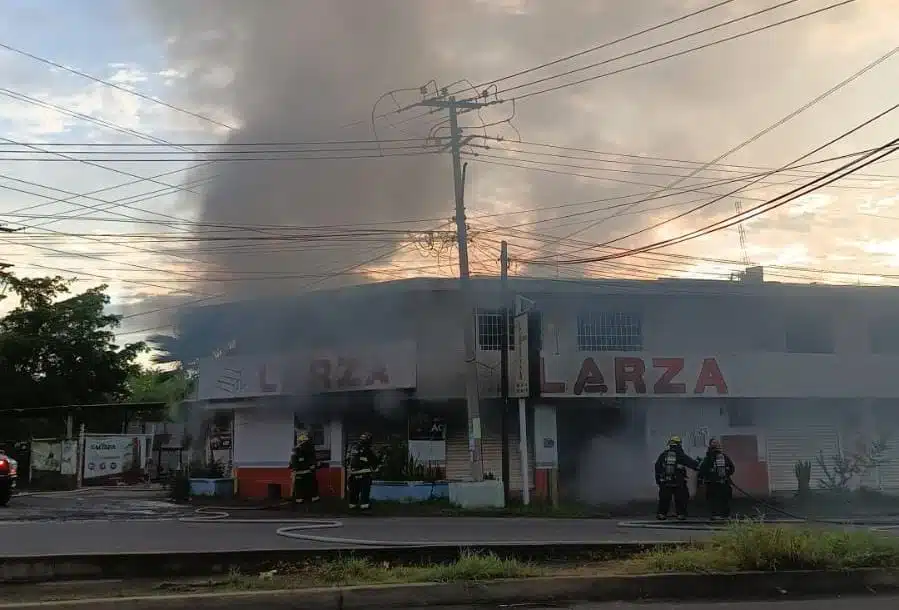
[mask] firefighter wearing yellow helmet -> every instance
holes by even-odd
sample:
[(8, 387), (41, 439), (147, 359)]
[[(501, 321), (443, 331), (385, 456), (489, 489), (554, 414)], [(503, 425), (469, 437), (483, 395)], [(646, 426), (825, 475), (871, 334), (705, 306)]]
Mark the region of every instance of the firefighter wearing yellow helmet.
[(687, 518), (687, 509), (689, 501), (689, 491), (687, 483), (686, 469), (698, 470), (700, 464), (684, 452), (680, 436), (673, 436), (669, 438), (665, 451), (660, 454), (655, 463), (655, 479), (659, 489), (659, 499), (657, 513), (657, 520), (666, 520), (673, 500), (674, 501), (677, 519), (682, 521)]
[(308, 435), (304, 430), (297, 435), (297, 443), (292, 453), (290, 461), (290, 468), (293, 474), (293, 505), (320, 501), (319, 493), (316, 475), (317, 459), (315, 447)]

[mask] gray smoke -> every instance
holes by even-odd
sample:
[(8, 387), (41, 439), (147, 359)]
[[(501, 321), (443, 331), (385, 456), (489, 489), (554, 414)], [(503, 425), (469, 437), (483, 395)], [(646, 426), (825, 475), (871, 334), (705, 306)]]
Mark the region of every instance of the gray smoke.
[(646, 446), (636, 441), (608, 436), (599, 436), (586, 441), (578, 462), (576, 492), (579, 501), (589, 504), (617, 505), (626, 503), (636, 498), (643, 498), (651, 494), (652, 473), (647, 471), (646, 462)]
[[(682, 15), (709, 3), (683, 0), (642, 0), (637, 2), (492, 0), (274, 0), (253, 3), (242, 0), (132, 0), (166, 42), (169, 66), (186, 73), (172, 101), (239, 126), (226, 135), (228, 143), (372, 139), (369, 123), (373, 103), (387, 90), (420, 86), (433, 79), (445, 86), (463, 77), (480, 84)], [(707, 161), (808, 101), (892, 46), (890, 19), (899, 9), (859, 3), (705, 51), (526, 100), (516, 105), (514, 124), (525, 140), (593, 149)], [(200, 220), (205, 223), (293, 226), (337, 225), (452, 216), (452, 187), (448, 155), (351, 161), (277, 161), (218, 163), (200, 201)], [(208, 285), (191, 288), (243, 297), (273, 292), (295, 292), (331, 274), (391, 251), (391, 244), (354, 240), (347, 243), (255, 243), (249, 246), (199, 243), (195, 254), (207, 262)], [(494, 203), (545, 210), (528, 217), (484, 221), (503, 224), (556, 218), (591, 208), (554, 209), (558, 204), (638, 193), (672, 182), (673, 177), (583, 170), (571, 166), (599, 166), (598, 162), (528, 155), (548, 170), (605, 176), (608, 181), (497, 166), (484, 156), (470, 167), (467, 203), (472, 210), (490, 212)], [(771, 166), (789, 160), (882, 108), (889, 80), (873, 76), (852, 86), (852, 95), (838, 96), (731, 158), (731, 162)], [(499, 83), (503, 88), (632, 51), (761, 8), (738, 2), (675, 26), (573, 61)], [(768, 15), (571, 77), (511, 93), (507, 96), (626, 66), (820, 7), (806, 1)], [(645, 215), (625, 215), (578, 235), (582, 239), (600, 241), (648, 222)], [(501, 122), (512, 111), (509, 104), (464, 117), (469, 133), (483, 133), (480, 124)], [(422, 137), (434, 120), (391, 126), (381, 121), (379, 135), (384, 138)], [(604, 216), (603, 212), (532, 227), (558, 237)], [(685, 171), (618, 164), (608, 168), (668, 173)], [(503, 123), (487, 128), (487, 134), (515, 138), (515, 132)], [(871, 142), (854, 140), (832, 154), (865, 147)], [(403, 105), (419, 99), (415, 92), (401, 92), (396, 100)], [(709, 209), (710, 214), (732, 213), (731, 202)], [(392, 98), (385, 98), (378, 112), (395, 108)], [(345, 275), (315, 286), (332, 286)], [(645, 182), (646, 187), (613, 180)]]

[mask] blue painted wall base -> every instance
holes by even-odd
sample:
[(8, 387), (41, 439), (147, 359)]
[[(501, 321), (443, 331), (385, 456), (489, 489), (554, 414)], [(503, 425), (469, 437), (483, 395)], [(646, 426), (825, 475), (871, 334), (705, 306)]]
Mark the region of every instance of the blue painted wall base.
[(444, 481), (432, 483), (420, 481), (404, 482), (374, 481), (372, 485), (371, 498), (374, 501), (400, 502), (407, 503), (424, 502), (441, 499), (447, 499), (449, 495), (449, 483)]
[(234, 493), (234, 480), (230, 478), (220, 479), (210, 479), (192, 478), (189, 480), (190, 486), (190, 496), (201, 496), (227, 498), (231, 498)]

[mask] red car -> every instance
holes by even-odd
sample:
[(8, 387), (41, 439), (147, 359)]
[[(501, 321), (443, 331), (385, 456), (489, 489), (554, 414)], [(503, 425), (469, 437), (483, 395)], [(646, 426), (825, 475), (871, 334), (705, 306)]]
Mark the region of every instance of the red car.
[(4, 452), (0, 451), (0, 506), (5, 506), (9, 503), (16, 486), (18, 463)]

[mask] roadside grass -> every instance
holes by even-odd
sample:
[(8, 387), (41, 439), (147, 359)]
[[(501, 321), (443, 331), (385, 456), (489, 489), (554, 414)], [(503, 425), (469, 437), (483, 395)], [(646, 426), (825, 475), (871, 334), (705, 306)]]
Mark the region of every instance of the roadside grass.
[(457, 561), (451, 563), (416, 566), (398, 565), (350, 556), (335, 560), (297, 564), (284, 563), (272, 570), (257, 574), (248, 574), (232, 571), (227, 577), (205, 581), (169, 582), (160, 584), (155, 588), (161, 592), (191, 592), (215, 590), (241, 590), (346, 586), (376, 584), (474, 582), (504, 579), (522, 579), (555, 574), (559, 572), (559, 568), (545, 567), (509, 558), (503, 558), (491, 553), (472, 553), (464, 553)]
[(813, 570), (840, 570), (864, 568), (899, 568), (899, 537), (867, 531), (841, 530), (830, 530), (805, 526), (772, 526), (750, 521), (736, 523), (720, 534), (707, 541), (680, 548), (651, 550), (623, 562), (620, 567), (627, 573), (665, 573), (761, 571)]
[(546, 568), (514, 559), (502, 558), (492, 553), (465, 553), (454, 563), (418, 566), (393, 566), (386, 562), (378, 563), (362, 558), (349, 557), (324, 563), (312, 563), (300, 566), (288, 566), (284, 575), (325, 586), (398, 583), (480, 581), (503, 579), (526, 578), (544, 575), (548, 572)]

